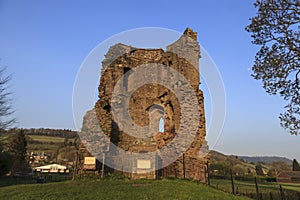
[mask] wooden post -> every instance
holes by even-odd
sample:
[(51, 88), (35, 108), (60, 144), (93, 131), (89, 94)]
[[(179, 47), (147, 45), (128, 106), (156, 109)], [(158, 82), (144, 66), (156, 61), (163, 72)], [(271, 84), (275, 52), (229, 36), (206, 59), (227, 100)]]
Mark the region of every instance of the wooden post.
[(257, 178), (255, 176), (255, 185), (256, 189), (257, 199), (260, 200), (260, 196), (257, 182)]
[(273, 196), (271, 191), (269, 194), (270, 196), (270, 200), (273, 200)]
[(284, 200), (285, 200), (284, 191), (283, 193), (282, 185), (280, 185), (280, 191), (281, 199)]
[[(200, 182), (201, 176), (201, 169), (199, 164), (198, 174), (199, 180)], [(205, 178), (205, 182), (207, 183), (206, 176)]]
[(159, 171), (158, 173), (159, 165), (158, 160), (158, 156), (156, 153), (155, 161), (156, 165), (155, 163), (156, 168), (155, 171), (156, 169), (155, 174), (156, 174), (155, 177), (156, 175), (156, 180), (160, 179), (159, 178)]
[(130, 170), (131, 174), (130, 172), (130, 177), (132, 180), (133, 176), (133, 163), (134, 159), (132, 157), (132, 152), (130, 152), (131, 156), (130, 157)]
[(124, 164), (123, 160), (124, 161), (122, 156), (121, 161), (121, 165), (122, 165), (120, 174), (123, 175), (124, 173)]
[(158, 166), (157, 159), (158, 161), (157, 157), (157, 153), (155, 156), (155, 178), (157, 181), (158, 177), (158, 173), (157, 168), (158, 170)]
[(78, 157), (79, 159), (78, 149), (76, 153), (76, 158), (75, 162), (74, 166), (75, 164), (73, 172), (72, 180), (75, 180), (75, 176), (76, 176), (78, 168), (77, 170), (78, 165), (77, 167), (78, 163)]
[(260, 199), (263, 200), (263, 196), (261, 192), (260, 195)]
[(101, 178), (104, 178), (104, 174), (105, 160), (105, 154), (103, 151), (102, 162), (101, 174)]
[[(208, 184), (208, 180), (207, 180), (207, 168), (206, 167), (204, 167), (204, 178), (205, 178), (205, 183), (207, 183)], [(199, 180), (200, 180), (200, 175), (199, 175)], [(199, 169), (199, 172), (200, 172), (200, 169)], [(200, 174), (200, 173), (199, 173)]]
[(177, 167), (176, 169), (177, 164), (176, 161), (174, 165), (175, 174), (175, 178), (179, 177), (177, 175)]
[(183, 178), (185, 179), (186, 178), (185, 165), (185, 157), (183, 152)]
[(210, 172), (209, 163), (208, 160), (206, 164), (207, 166), (207, 180), (208, 178), (207, 182), (208, 180), (208, 185), (210, 185)]
[(235, 194), (235, 190), (234, 186), (233, 173), (231, 168), (230, 170), (231, 181), (232, 189), (232, 194), (236, 195)]

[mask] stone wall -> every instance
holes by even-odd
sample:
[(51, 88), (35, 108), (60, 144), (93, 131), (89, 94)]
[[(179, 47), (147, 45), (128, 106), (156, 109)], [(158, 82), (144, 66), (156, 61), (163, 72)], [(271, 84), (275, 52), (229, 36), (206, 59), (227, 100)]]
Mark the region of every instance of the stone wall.
[[(173, 90), (162, 85), (153, 83), (143, 85), (130, 94), (123, 94), (118, 96), (118, 103), (114, 104), (114, 108), (117, 115), (123, 112), (123, 103), (124, 99), (129, 98), (129, 113), (134, 123), (142, 127), (149, 125), (149, 133), (141, 138), (133, 136), (129, 133), (124, 132), (115, 121), (112, 115), (112, 96), (118, 81), (122, 81), (123, 90), (130, 91), (135, 87), (136, 82), (143, 81), (144, 76), (133, 81), (129, 78), (131, 71), (134, 71), (138, 66), (154, 63), (169, 67), (180, 73), (189, 83), (197, 99), (197, 105), (191, 108), (199, 110), (200, 116), (195, 136), (189, 148), (184, 152), (179, 152), (176, 160), (170, 163), (168, 159), (172, 157), (167, 153), (159, 155), (151, 160), (151, 169), (156, 168), (160, 165), (166, 166), (159, 171), (138, 171), (136, 159), (124, 161), (120, 158), (114, 162), (121, 162), (127, 168), (131, 168), (131, 173), (123, 173), (127, 176), (134, 178), (156, 178), (157, 176), (187, 178), (203, 181), (203, 183), (206, 179), (205, 171), (208, 158), (201, 155), (201, 147), (205, 140), (206, 131), (205, 126), (204, 101), (203, 92), (199, 89), (200, 81), (199, 61), (200, 55), (200, 47), (197, 41), (197, 33), (187, 28), (182, 37), (177, 41), (166, 48), (166, 52), (162, 49), (139, 49), (121, 44), (117, 44), (111, 47), (107, 53), (102, 63), (102, 67), (100, 83), (98, 90), (98, 100), (93, 110), (88, 112), (83, 123), (82, 135), (88, 135), (86, 140), (83, 136), (84, 143), (87, 149), (94, 149), (90, 152), (99, 152), (99, 155), (93, 155), (99, 158), (106, 156), (113, 156), (110, 148), (109, 141), (127, 152), (137, 153), (152, 152), (170, 144), (179, 132), (182, 116), (181, 112), (184, 107), (180, 105), (180, 101)], [(177, 78), (167, 71), (153, 71), (146, 76), (159, 74), (159, 78), (163, 81), (171, 81)], [(101, 136), (97, 138), (98, 144), (94, 144), (95, 140), (89, 141), (95, 130), (99, 129), (99, 124), (106, 137)], [(164, 118), (164, 131), (159, 133), (159, 119)], [(179, 80), (174, 87), (183, 90)], [(188, 96), (190, 91), (181, 91), (184, 96)], [(180, 133), (188, 136), (191, 133)], [(182, 127), (187, 130), (191, 127)], [(189, 105), (189, 100), (184, 101)]]

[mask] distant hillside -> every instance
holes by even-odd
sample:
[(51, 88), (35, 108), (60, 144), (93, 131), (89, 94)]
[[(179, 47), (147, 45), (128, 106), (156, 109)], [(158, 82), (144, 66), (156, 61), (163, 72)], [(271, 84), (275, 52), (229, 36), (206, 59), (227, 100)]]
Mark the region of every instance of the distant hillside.
[[(78, 132), (67, 129), (58, 129), (40, 128), (32, 128), (28, 129), (21, 129), (23, 130), (25, 135), (34, 135), (51, 136), (56, 137), (71, 138), (75, 138), (77, 135), (77, 133)], [(7, 131), (5, 132), (7, 133), (13, 133), (19, 131), (20, 129), (11, 129)]]
[(231, 161), (231, 163), (244, 162), (257, 164), (258, 162), (267, 164), (271, 164), (275, 162), (283, 162), (289, 165), (292, 165), (292, 160), (285, 157), (273, 156), (241, 156), (229, 155), (225, 155), (219, 152), (213, 150), (210, 152), (210, 156), (212, 160), (221, 161)]
[(209, 154), (210, 155), (210, 159), (211, 163), (216, 162), (227, 162), (231, 164), (229, 165), (240, 165), (249, 167), (254, 169), (255, 168), (255, 164), (252, 164), (249, 162), (240, 158), (240, 157), (233, 155), (226, 155), (217, 151), (212, 150)]
[[(261, 164), (264, 174), (270, 173), (269, 174), (271, 175), (277, 172), (287, 170), (291, 170), (291, 165), (292, 161), (286, 158), (282, 157), (263, 157), (265, 156), (259, 157), (241, 156), (229, 155), (225, 155), (219, 152), (215, 151), (210, 151), (209, 156), (210, 154), (210, 158), (211, 168), (213, 171), (218, 171), (219, 174), (227, 175), (229, 174), (229, 170), (232, 169), (236, 174), (243, 175), (248, 175), (250, 174), (255, 175), (256, 168), (257, 162), (261, 162)], [(275, 171), (273, 170), (276, 169)]]
[(289, 159), (284, 157), (272, 156), (238, 156), (239, 159), (241, 159), (245, 160), (249, 162), (255, 163), (262, 162), (260, 163), (273, 164), (271, 163), (276, 162), (280, 161), (285, 163), (289, 165), (292, 165), (292, 160)]
[[(242, 169), (245, 173), (249, 171), (255, 172), (255, 164), (253, 164), (244, 160), (240, 159), (236, 156), (232, 155), (225, 155), (219, 152), (215, 151), (210, 151), (209, 156), (210, 154), (210, 162), (212, 167), (220, 165), (219, 168), (232, 168), (234, 167)], [(269, 166), (264, 166), (265, 169), (268, 170)]]

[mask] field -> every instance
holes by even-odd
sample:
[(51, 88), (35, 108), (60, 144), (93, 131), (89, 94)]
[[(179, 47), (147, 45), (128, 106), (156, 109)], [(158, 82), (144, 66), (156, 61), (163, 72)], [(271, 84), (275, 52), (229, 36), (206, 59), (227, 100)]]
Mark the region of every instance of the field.
[[(32, 152), (39, 152), (52, 153), (56, 151), (65, 141), (65, 138), (63, 137), (52, 136), (38, 135), (27, 135), (27, 145), (28, 153)], [(4, 134), (0, 136), (0, 140), (3, 144), (7, 143), (7, 140), (9, 136), (8, 134)], [(69, 138), (67, 139), (68, 143), (72, 142), (73, 143), (75, 139), (73, 138)]]
[(147, 180), (125, 180), (105, 179), (103, 180), (85, 181), (87, 180), (79, 181), (70, 181), (54, 183), (18, 185), (10, 186), (0, 188), (0, 199), (137, 199), (141, 200), (148, 199), (153, 199), (157, 200), (162, 199), (204, 199), (202, 200), (211, 199), (234, 200), (247, 199), (245, 198), (231, 195), (231, 194), (216, 190), (200, 183), (186, 180), (159, 180), (155, 181)]
[[(264, 183), (258, 183), (259, 193), (263, 196), (269, 197), (271, 192), (273, 194), (273, 198), (276, 199), (275, 196), (279, 197), (280, 193), (279, 189), (281, 184), (285, 197), (295, 196), (296, 198), (300, 198), (300, 184), (288, 183), (278, 183), (274, 182), (272, 183), (266, 182), (262, 182)], [(236, 181), (235, 179), (234, 183), (235, 189), (235, 193), (244, 194), (251, 194), (256, 195), (256, 189), (254, 181), (253, 182), (247, 181)], [(212, 179), (211, 181), (211, 185), (220, 190), (226, 191), (228, 192), (232, 192), (232, 187), (231, 182), (230, 180), (216, 179)]]
[[(39, 135), (28, 135), (29, 140), (28, 143), (28, 152), (34, 151), (35, 152), (41, 152), (52, 153), (54, 152), (64, 143), (65, 139), (66, 138), (60, 137), (47, 136)], [(74, 142), (74, 140), (75, 139), (72, 138), (68, 139), (68, 142)]]
[[(29, 139), (30, 140), (44, 142), (63, 143), (65, 139), (64, 137), (51, 136), (39, 135), (27, 135), (27, 136)], [(4, 134), (0, 136), (0, 141), (5, 142), (6, 142), (6, 141), (9, 136), (9, 134)], [(70, 142), (74, 142), (74, 138), (68, 138), (69, 143)]]
[(29, 135), (28, 137), (31, 139), (35, 141), (46, 142), (60, 143), (64, 142), (64, 139), (66, 138), (58, 137), (49, 136), (37, 135)]

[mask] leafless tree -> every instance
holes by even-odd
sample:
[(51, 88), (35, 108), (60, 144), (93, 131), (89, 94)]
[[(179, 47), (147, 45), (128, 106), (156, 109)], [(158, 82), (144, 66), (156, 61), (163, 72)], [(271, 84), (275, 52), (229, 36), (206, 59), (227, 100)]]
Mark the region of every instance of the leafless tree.
[(12, 126), (16, 123), (16, 119), (12, 116), (14, 112), (14, 110), (12, 104), (13, 99), (11, 98), (12, 94), (9, 90), (9, 85), (8, 85), (11, 80), (11, 75), (7, 75), (6, 72), (6, 68), (2, 68), (1, 70), (0, 68), (0, 129), (4, 130)]

